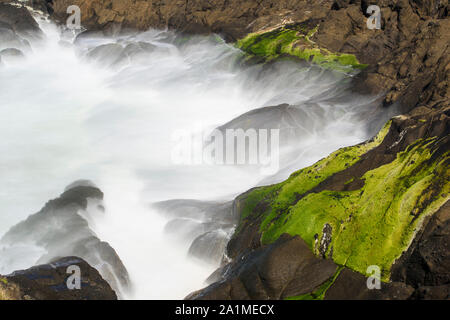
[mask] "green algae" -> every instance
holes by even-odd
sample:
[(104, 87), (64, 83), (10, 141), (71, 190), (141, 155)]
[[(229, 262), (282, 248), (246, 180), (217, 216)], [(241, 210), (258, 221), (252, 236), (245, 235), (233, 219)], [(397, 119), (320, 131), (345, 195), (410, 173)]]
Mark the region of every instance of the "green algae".
[(324, 68), (341, 72), (350, 72), (356, 69), (363, 69), (368, 66), (360, 63), (354, 55), (348, 54), (334, 53), (318, 46), (315, 42), (310, 39), (318, 30), (318, 26), (312, 29), (301, 26), (289, 27), (285, 26), (268, 32), (252, 33), (242, 39), (237, 41), (236, 46), (251, 57), (260, 57), (268, 61), (288, 56), (297, 58), (311, 62)]
[[(438, 163), (426, 164), (432, 155), (427, 146), (434, 140), (426, 140), (398, 155), (397, 159), (391, 163), (368, 172), (362, 177), (365, 182), (363, 189), (345, 192), (325, 191), (308, 195), (286, 211), (279, 219), (264, 228), (262, 243), (271, 243), (284, 233), (299, 235), (313, 248), (316, 235), (320, 235), (325, 224), (330, 224), (333, 229), (331, 246), (333, 247), (333, 260), (340, 265), (345, 265), (358, 272), (365, 273), (368, 266), (377, 265), (382, 269), (382, 280), (388, 280), (391, 266), (409, 245), (416, 231), (425, 217), (436, 210), (448, 200), (449, 184), (448, 155)], [(441, 180), (441, 184), (437, 193), (432, 193), (431, 183)]]
[(315, 187), (332, 175), (352, 165), (360, 160), (360, 156), (381, 144), (391, 125), (391, 120), (382, 128), (375, 138), (368, 142), (355, 146), (342, 148), (311, 166), (292, 173), (288, 180), (278, 184), (266, 187), (259, 187), (246, 194), (242, 205), (238, 200), (238, 209), (241, 213), (241, 220), (240, 227), (248, 217), (255, 218), (252, 214), (255, 210), (257, 206), (262, 207), (264, 212), (261, 227), (261, 231), (264, 231), (271, 221), (292, 204), (298, 196), (303, 194)]
[(425, 218), (438, 210), (449, 198), (449, 152), (436, 155), (433, 146), (438, 143), (437, 138), (416, 141), (404, 151), (399, 153), (394, 161), (367, 172), (361, 178), (365, 184), (359, 189), (351, 191), (330, 191), (312, 192), (313, 188), (332, 175), (343, 170), (359, 161), (361, 155), (374, 148), (382, 142), (390, 127), (390, 121), (372, 141), (356, 146), (341, 149), (310, 167), (301, 170), (291, 175), (289, 179), (277, 185), (255, 189), (239, 201), (243, 214), (241, 222), (259, 220), (262, 245), (272, 243), (282, 234), (299, 235), (317, 255), (316, 239), (321, 239), (324, 225), (329, 224), (332, 228), (331, 241), (328, 245), (326, 255), (338, 264), (365, 274), (368, 266), (375, 265), (380, 266), (383, 281), (389, 280), (391, 266), (409, 246)]

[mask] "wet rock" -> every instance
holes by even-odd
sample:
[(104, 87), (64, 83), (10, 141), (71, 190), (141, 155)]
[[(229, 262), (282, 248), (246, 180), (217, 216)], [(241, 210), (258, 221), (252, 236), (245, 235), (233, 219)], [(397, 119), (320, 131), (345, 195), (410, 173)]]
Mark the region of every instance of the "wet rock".
[(220, 263), (223, 259), (224, 254), (226, 250), (225, 250), (233, 230), (233, 227), (228, 229), (218, 229), (211, 231), (205, 233), (197, 237), (192, 243), (189, 249), (189, 255), (216, 265)]
[[(103, 214), (103, 192), (96, 187), (84, 182), (76, 182), (58, 198), (50, 201), (37, 213), (30, 216), (24, 221), (12, 227), (3, 237), (0, 241), (0, 245), (4, 247), (38, 247), (44, 252), (37, 256), (35, 264), (46, 264), (60, 257), (71, 256), (76, 256), (85, 260), (98, 271), (118, 294), (123, 290), (129, 289), (130, 283), (128, 273), (120, 258), (112, 247), (107, 243), (100, 240), (92, 230), (89, 221), (94, 218), (94, 215)], [(8, 258), (10, 266), (20, 264), (21, 258), (15, 255), (8, 257), (3, 254), (2, 259)]]
[(124, 49), (120, 44), (112, 43), (108, 44), (101, 45), (92, 49), (87, 53), (87, 57), (94, 60), (103, 65), (110, 66), (114, 66), (118, 61)]
[(292, 237), (288, 235), (283, 235), (274, 243), (240, 256), (220, 270), (220, 276), (214, 275), (219, 281), (202, 290), (193, 293), (187, 298), (195, 299), (281, 299), (310, 292), (331, 278), (337, 270), (337, 266), (330, 260), (320, 259), (314, 256), (304, 241), (298, 237)]
[(413, 299), (422, 300), (449, 300), (450, 298), (450, 284), (445, 284), (447, 285), (435, 286), (426, 286), (420, 287), (414, 292)]
[[(116, 300), (117, 296), (110, 286), (101, 276), (97, 270), (92, 267), (85, 261), (77, 257), (66, 257), (52, 262), (48, 264), (36, 266), (26, 270), (16, 271), (9, 275), (4, 276), (0, 276), (0, 300)], [(72, 283), (69, 278), (74, 273), (68, 268), (73, 266), (79, 267), (80, 273), (80, 289), (69, 289), (68, 282)]]
[[(433, 147), (436, 157), (442, 155), (448, 149), (449, 139), (448, 135), (450, 122), (448, 107), (443, 106), (425, 115), (407, 116), (400, 116), (393, 119), (390, 129), (383, 141), (379, 146), (362, 155), (360, 160), (353, 165), (329, 177), (303, 195), (298, 195), (297, 199), (291, 205), (295, 205), (299, 200), (311, 193), (319, 193), (325, 190), (332, 191), (348, 191), (357, 190), (364, 186), (364, 182), (362, 178), (366, 172), (373, 170), (394, 161), (399, 153), (403, 152), (413, 143), (421, 139), (427, 139), (433, 137), (440, 137)], [(254, 207), (251, 217), (241, 222), (237, 232), (233, 236), (228, 245), (227, 249), (229, 257), (234, 258), (248, 250), (257, 249), (261, 244), (261, 218), (269, 209), (270, 203), (261, 202)], [(239, 217), (247, 199), (253, 189), (235, 198), (234, 207)], [(436, 187), (437, 192), (441, 187)]]
[[(229, 41), (240, 39), (250, 33), (272, 29), (287, 25), (302, 25), (312, 29), (319, 25), (318, 30), (311, 39), (322, 48), (335, 52), (354, 54), (360, 62), (370, 66), (354, 79), (355, 90), (359, 92), (382, 95), (381, 101), (385, 106), (400, 105), (405, 113), (420, 104), (427, 104), (448, 98), (448, 65), (450, 57), (448, 50), (450, 23), (447, 4), (443, 1), (373, 1), (359, 0), (289, 1), (268, 0), (262, 1), (255, 0), (241, 1), (237, 0), (212, 2), (207, 0), (185, 1), (134, 1), (128, 0), (118, 1), (54, 0), (54, 19), (65, 21), (67, 17), (66, 8), (73, 4), (79, 5), (82, 10), (82, 24), (90, 30), (107, 30), (113, 27), (146, 30), (150, 27), (159, 28), (168, 28), (187, 33), (208, 33), (212, 32), (222, 35)], [(366, 23), (368, 16), (366, 10), (370, 4), (376, 4), (381, 8), (382, 20), (382, 30), (368, 30)]]
[(12, 62), (25, 58), (25, 56), (22, 51), (19, 50), (14, 48), (7, 48), (9, 49), (4, 49), (0, 51), (0, 56), (3, 60), (5, 63)]
[(152, 207), (169, 220), (165, 227), (165, 233), (177, 241), (189, 244), (189, 255), (209, 263), (218, 264), (222, 261), (227, 244), (237, 222), (236, 217), (232, 210), (232, 202), (221, 203), (221, 202), (193, 200), (185, 199), (172, 200), (154, 203)]
[(385, 283), (381, 283), (381, 289), (369, 289), (367, 285), (367, 278), (363, 275), (346, 268), (339, 273), (339, 275), (330, 288), (326, 291), (325, 298), (327, 300), (405, 300), (411, 297), (414, 292), (414, 288), (401, 282)]
[(21, 37), (30, 41), (44, 38), (43, 37), (43, 33), (39, 26), (30, 13), (25, 7), (20, 7), (16, 5), (5, 4), (0, 2), (0, 27), (4, 27), (6, 26), (16, 34)]
[(203, 221), (211, 221), (234, 224), (238, 218), (235, 216), (231, 208), (233, 202), (227, 202), (205, 201), (189, 199), (176, 199), (153, 203), (151, 206), (166, 217), (169, 218), (188, 218)]

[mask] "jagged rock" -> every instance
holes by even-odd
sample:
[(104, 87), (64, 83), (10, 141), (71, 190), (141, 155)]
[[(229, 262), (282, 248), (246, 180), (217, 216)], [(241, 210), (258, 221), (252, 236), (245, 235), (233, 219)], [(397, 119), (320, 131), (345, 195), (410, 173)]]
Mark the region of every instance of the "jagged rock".
[[(369, 64), (368, 68), (355, 79), (355, 91), (382, 94), (385, 106), (397, 103), (402, 106), (403, 110), (408, 111), (420, 104), (426, 104), (449, 97), (448, 82), (448, 65), (450, 57), (448, 50), (450, 23), (448, 16), (448, 3), (441, 1), (425, 1), (391, 0), (375, 1), (359, 0), (287, 1), (269, 0), (261, 1), (253, 0), (209, 1), (205, 0), (187, 1), (138, 1), (124, 0), (118, 1), (54, 0), (54, 18), (64, 22), (67, 16), (66, 10), (69, 5), (79, 5), (82, 11), (82, 23), (90, 30), (109, 30), (112, 26), (145, 30), (150, 27), (161, 28), (168, 27), (182, 32), (205, 33), (214, 32), (222, 35), (229, 41), (240, 39), (252, 32), (268, 30), (287, 25), (298, 25), (319, 26), (318, 30), (311, 39), (323, 48), (336, 52), (354, 54), (362, 64)], [(366, 23), (368, 15), (366, 11), (370, 4), (380, 5), (383, 21), (381, 30), (368, 30)]]
[[(440, 137), (433, 148), (436, 152), (436, 157), (441, 156), (448, 149), (449, 137), (449, 108), (440, 111), (434, 111), (425, 115), (395, 117), (393, 120), (391, 126), (381, 144), (361, 156), (359, 161), (330, 176), (302, 195), (298, 194), (295, 200), (290, 205), (294, 205), (301, 199), (312, 193), (316, 194), (327, 190), (341, 192), (361, 189), (364, 185), (364, 180), (361, 180), (365, 173), (390, 163), (395, 160), (398, 154), (406, 150), (412, 143), (422, 139), (427, 139), (433, 137)], [(270, 201), (261, 201), (254, 207), (252, 215), (240, 223), (239, 232), (235, 233), (228, 246), (228, 255), (233, 258), (250, 248), (254, 249), (260, 246), (262, 215), (270, 209)], [(234, 205), (236, 212), (241, 213), (247, 200), (254, 190), (250, 190), (236, 198)]]
[(427, 218), (423, 225), (421, 232), (419, 232), (411, 246), (393, 266), (391, 279), (394, 281), (401, 281), (413, 286), (417, 289), (417, 296), (425, 298), (442, 297), (447, 292), (446, 298), (448, 298), (448, 287), (450, 283), (450, 202), (447, 202), (437, 213)]
[[(128, 289), (130, 285), (129, 275), (121, 260), (113, 248), (107, 243), (100, 240), (90, 228), (89, 221), (96, 214), (103, 214), (104, 209), (102, 204), (103, 194), (101, 190), (89, 183), (82, 181), (73, 183), (59, 198), (50, 201), (37, 213), (30, 216), (24, 221), (12, 227), (0, 240), (0, 244), (6, 247), (23, 246), (33, 246), (41, 248), (45, 251), (37, 257), (35, 264), (42, 264), (49, 263), (55, 259), (67, 256), (77, 256), (85, 260), (92, 266), (98, 269), (100, 273), (119, 295), (122, 290)], [(13, 265), (18, 257), (13, 255), (9, 260), (9, 264)]]
[[(0, 300), (116, 300), (117, 296), (108, 283), (102, 278), (97, 270), (92, 267), (84, 260), (77, 257), (67, 257), (51, 262), (48, 264), (36, 266), (26, 270), (16, 271), (9, 275), (4, 276), (0, 276)], [(72, 273), (68, 268), (72, 266), (77, 266), (80, 270), (80, 275), (81, 289), (69, 289), (67, 283)]]
[(13, 5), (0, 1), (0, 51), (4, 49), (16, 49), (27, 52), (31, 50), (30, 42), (44, 38), (43, 37), (43, 33), (34, 19), (26, 8)]

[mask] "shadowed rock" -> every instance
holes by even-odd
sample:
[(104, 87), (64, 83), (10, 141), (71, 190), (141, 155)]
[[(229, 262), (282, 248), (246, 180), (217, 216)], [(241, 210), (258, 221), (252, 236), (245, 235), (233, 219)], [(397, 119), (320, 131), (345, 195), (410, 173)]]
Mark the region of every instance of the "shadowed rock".
[[(0, 276), (0, 300), (116, 300), (117, 296), (108, 283), (102, 278), (97, 270), (92, 267), (84, 260), (77, 257), (67, 257), (52, 262), (48, 264), (36, 266), (26, 270), (16, 271), (8, 276)], [(80, 270), (80, 289), (74, 289), (70, 290), (67, 283), (73, 272), (68, 272), (68, 268), (72, 266), (77, 266)]]
[(202, 290), (191, 294), (188, 299), (214, 300), (219, 299), (281, 299), (310, 292), (325, 282), (335, 274), (337, 267), (331, 260), (319, 259), (314, 256), (304, 241), (298, 237), (292, 237), (288, 235), (283, 235), (274, 243), (238, 257), (215, 274), (217, 282)]
[[(45, 253), (41, 254), (34, 263), (39, 264), (49, 263), (55, 259), (67, 256), (78, 256), (85, 260), (99, 271), (102, 275), (118, 293), (128, 288), (130, 284), (128, 273), (120, 258), (112, 247), (107, 243), (100, 240), (89, 226), (89, 221), (97, 214), (104, 214), (102, 201), (103, 193), (96, 187), (91, 184), (82, 181), (73, 183), (72, 188), (68, 188), (59, 198), (50, 201), (37, 213), (30, 216), (24, 221), (12, 227), (3, 237), (0, 242), (3, 247), (30, 246), (42, 248)], [(16, 260), (22, 257), (13, 256), (9, 258), (9, 264), (18, 264)]]
[(224, 257), (225, 249), (237, 220), (232, 209), (232, 202), (221, 203), (221, 202), (193, 200), (187, 199), (177, 199), (154, 203), (151, 206), (169, 220), (165, 227), (165, 233), (176, 240), (185, 243), (190, 243), (188, 254), (209, 263), (219, 264)]

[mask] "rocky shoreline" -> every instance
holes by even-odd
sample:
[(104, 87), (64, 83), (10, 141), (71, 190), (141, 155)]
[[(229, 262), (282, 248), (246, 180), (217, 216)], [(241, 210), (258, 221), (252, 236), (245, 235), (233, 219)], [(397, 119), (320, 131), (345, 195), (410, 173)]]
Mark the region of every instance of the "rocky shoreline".
[[(145, 30), (149, 28), (168, 28), (187, 33), (218, 33), (231, 43), (235, 43), (258, 63), (280, 58), (306, 59), (306, 63), (335, 67), (359, 67), (353, 78), (353, 91), (378, 96), (377, 105), (386, 108), (399, 108), (404, 115), (393, 118), (374, 139), (364, 144), (339, 150), (316, 164), (292, 174), (288, 180), (280, 184), (251, 190), (237, 198), (233, 205), (233, 216), (240, 217), (237, 229), (226, 250), (231, 262), (225, 263), (210, 279), (211, 285), (188, 296), (194, 299), (450, 299), (449, 224), (449, 118), (450, 114), (449, 69), (450, 20), (448, 16), (449, 1), (387, 0), (258, 1), (254, 0), (192, 1), (142, 1), (32, 0), (28, 5), (47, 12), (54, 21), (65, 22), (67, 5), (80, 5), (83, 26), (89, 30), (99, 30), (108, 35), (130, 30)], [(80, 260), (95, 288), (100, 284), (101, 291), (83, 292), (78, 296), (48, 290), (48, 284), (23, 282), (15, 275), (0, 278), (0, 297), (23, 299), (80, 299), (115, 299), (115, 294), (84, 261)], [(26, 10), (3, 4), (12, 1), (0, 0), (0, 36), (20, 43), (26, 51), (30, 29), (39, 33)], [(83, 185), (74, 198), (66, 192), (59, 199), (48, 204), (39, 215), (49, 211), (86, 209), (86, 197), (78, 199), (84, 192), (100, 194), (100, 190)], [(366, 29), (366, 9), (371, 4), (380, 5), (383, 19), (381, 31)], [(382, 290), (367, 290), (365, 269), (371, 265), (381, 265)], [(271, 46), (259, 46), (263, 51), (254, 51), (261, 40), (268, 39), (280, 42), (286, 31), (290, 38), (274, 51)], [(126, 285), (128, 276), (119, 258), (107, 253), (106, 257), (113, 259), (122, 283)], [(89, 260), (89, 252), (82, 246), (67, 256), (79, 256), (93, 266), (97, 262)], [(34, 218), (30, 217), (19, 230), (21, 237), (31, 232)], [(57, 263), (50, 273), (60, 280), (62, 276)], [(51, 263), (59, 256), (56, 252), (44, 259), (42, 263)], [(14, 13), (25, 25), (9, 19)], [(93, 237), (98, 246), (107, 246), (98, 239)], [(305, 55), (306, 50), (315, 50), (316, 54)], [(1, 241), (13, 237), (14, 230)], [(332, 204), (326, 209), (321, 203)]]

